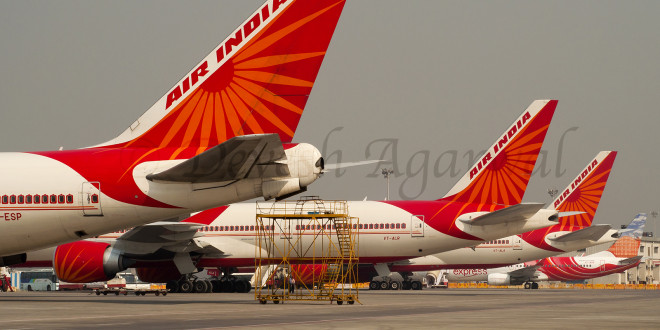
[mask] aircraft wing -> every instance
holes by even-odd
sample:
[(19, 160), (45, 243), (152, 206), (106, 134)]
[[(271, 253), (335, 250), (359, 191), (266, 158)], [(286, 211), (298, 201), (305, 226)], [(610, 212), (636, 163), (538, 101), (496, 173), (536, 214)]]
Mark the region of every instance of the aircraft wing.
[(543, 262), (537, 262), (536, 264), (530, 265), (526, 267), (515, 270), (508, 273), (512, 278), (516, 278), (529, 279), (533, 278), (535, 273), (541, 267), (542, 263)]
[[(204, 226), (203, 224), (187, 222), (170, 222), (162, 221), (136, 227), (123, 234), (122, 236), (118, 237), (113, 246), (120, 249), (128, 254), (135, 255), (141, 255), (153, 253), (162, 248), (166, 248), (174, 249), (183, 245), (193, 247), (191, 245), (197, 237), (204, 236), (196, 230)], [(203, 248), (198, 246), (197, 248)]]
[(619, 261), (618, 264), (621, 265), (626, 265), (633, 264), (637, 262), (642, 259), (642, 256), (635, 256), (633, 257), (624, 259)]
[(223, 182), (251, 178), (262, 178), (288, 176), (289, 171), (283, 146), (278, 134), (257, 134), (234, 137), (198, 155), (162, 172), (149, 174), (146, 178), (151, 181), (188, 182), (195, 183)]
[(471, 219), (460, 219), (461, 222), (472, 225), (491, 225), (500, 224), (519, 221), (523, 221), (531, 217), (545, 205), (541, 203), (521, 203), (481, 215)]
[(589, 240), (596, 241), (613, 228), (609, 225), (604, 225), (594, 225), (572, 232), (556, 237), (548, 239), (557, 242), (566, 242), (582, 240)]

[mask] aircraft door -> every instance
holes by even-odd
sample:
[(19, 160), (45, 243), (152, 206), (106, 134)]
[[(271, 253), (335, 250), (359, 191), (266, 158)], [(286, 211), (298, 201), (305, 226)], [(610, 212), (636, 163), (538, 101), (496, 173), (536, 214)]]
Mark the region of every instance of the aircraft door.
[(424, 237), (424, 230), (425, 226), (424, 219), (424, 215), (412, 215), (411, 218), (410, 231), (411, 229), (411, 237)]
[(515, 235), (513, 239), (513, 250), (522, 250), (522, 242), (521, 238), (517, 235)]
[(103, 213), (101, 203), (101, 197), (100, 182), (83, 182), (82, 185), (80, 202), (82, 210), (84, 216), (103, 216)]

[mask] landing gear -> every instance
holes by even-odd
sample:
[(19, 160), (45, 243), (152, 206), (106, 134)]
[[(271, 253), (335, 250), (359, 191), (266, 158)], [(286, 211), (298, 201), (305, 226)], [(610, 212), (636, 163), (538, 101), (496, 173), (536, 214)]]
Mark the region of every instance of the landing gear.
[(390, 282), (389, 288), (392, 290), (400, 290), (402, 287), (402, 283), (397, 281), (394, 281)]
[(412, 281), (411, 284), (411, 289), (414, 290), (422, 290), (422, 285), (421, 281)]
[(539, 288), (539, 284), (534, 282), (525, 282), (524, 285), (524, 289), (534, 289), (534, 290)]
[(179, 292), (184, 293), (191, 293), (193, 290), (193, 283), (187, 279), (182, 279), (184, 280), (179, 281)]
[(179, 292), (179, 282), (174, 280), (171, 280), (167, 282), (166, 285), (167, 292), (171, 293), (175, 293)]
[(205, 293), (207, 289), (207, 285), (206, 281), (202, 280), (195, 280), (193, 283), (193, 287), (192, 292), (195, 293)]
[(411, 290), (412, 286), (411, 282), (409, 281), (405, 281), (403, 282), (402, 283), (402, 290)]

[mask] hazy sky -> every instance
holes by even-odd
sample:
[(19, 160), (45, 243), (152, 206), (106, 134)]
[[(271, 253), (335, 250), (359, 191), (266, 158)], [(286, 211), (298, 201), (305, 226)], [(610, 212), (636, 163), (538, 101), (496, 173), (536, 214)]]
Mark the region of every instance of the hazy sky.
[[(620, 150), (594, 222), (616, 224), (628, 223), (637, 212), (659, 209), (660, 163), (658, 140), (660, 76), (660, 1), (424, 1), (348, 0), (294, 140), (317, 145), (335, 163), (340, 149), (343, 161), (379, 158), (386, 145), (396, 140), (396, 173), (391, 182), (391, 199), (434, 199), (442, 197), (468, 169), (469, 153), (485, 150), (534, 99), (558, 98), (559, 104), (543, 148), (546, 175), (536, 174), (528, 185), (525, 202), (549, 202), (548, 187), (563, 188), (599, 150)], [(58, 1), (0, 1), (0, 151), (25, 151), (79, 148), (109, 140), (123, 131), (264, 2), (262, 0), (183, 1)], [(376, 166), (350, 169), (344, 176), (327, 175), (313, 185), (308, 193), (331, 199), (384, 199), (387, 182), (380, 176), (370, 176)], [(453, 177), (449, 171), (453, 149), (456, 155)]]

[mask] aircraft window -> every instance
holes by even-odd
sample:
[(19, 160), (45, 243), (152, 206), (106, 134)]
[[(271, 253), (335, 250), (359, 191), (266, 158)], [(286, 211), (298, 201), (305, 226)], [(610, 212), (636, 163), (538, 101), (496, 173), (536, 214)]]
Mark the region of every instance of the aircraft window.
[(373, 224), (369, 224), (369, 229), (373, 229)]
[(391, 223), (390, 226), (391, 229), (394, 229), (395, 228), (395, 224), (393, 223)]
[(3, 195), (2, 198), (2, 204), (7, 204), (8, 202), (8, 197), (7, 195)]
[(506, 240), (506, 244), (509, 244), (509, 240)]
[(306, 230), (310, 230), (310, 225), (306, 225)]
[(357, 224), (353, 224), (353, 229), (357, 229)]
[(382, 222), (380, 225), (380, 229), (384, 229), (384, 225)]
[(98, 203), (99, 201), (99, 196), (97, 194), (93, 194), (91, 198), (92, 203)]
[(360, 223), (358, 228), (360, 229), (363, 229), (363, 225), (361, 224)]
[(219, 231), (220, 229), (219, 230), (220, 227), (219, 226), (215, 226), (215, 231)]
[(405, 229), (406, 228), (406, 224), (404, 223), (402, 223), (401, 226), (402, 229)]
[(224, 229), (225, 231), (229, 231), (229, 226), (225, 226)]
[(396, 224), (396, 229), (400, 229), (401, 224), (399, 223)]
[(32, 195), (27, 195), (26, 194), (25, 199), (26, 204), (32, 204)]
[(10, 204), (16, 204), (16, 197), (15, 195), (11, 195), (10, 198)]
[(42, 202), (43, 204), (47, 204), (48, 202), (48, 195), (44, 195), (46, 194), (42, 195)]
[(385, 224), (385, 229), (389, 229), (390, 228), (390, 224), (388, 223)]
[(234, 226), (231, 226), (230, 229), (230, 231), (234, 231)]
[(300, 230), (300, 225), (296, 225), (296, 230)]
[(18, 204), (23, 204), (24, 202), (24, 195), (19, 195), (18, 198)]
[(51, 195), (50, 196), (50, 203), (52, 204), (56, 204), (57, 202), (57, 196), (53, 194)]
[(266, 225), (265, 228), (265, 230), (269, 230), (269, 225)]
[(62, 194), (58, 196), (58, 203), (62, 204), (66, 201), (65, 200), (64, 194), (63, 196)]
[(66, 203), (71, 204), (73, 203), (73, 196), (72, 194), (68, 194), (66, 197)]
[(255, 227), (256, 226), (252, 225), (250, 227), (250, 231), (254, 231)]

